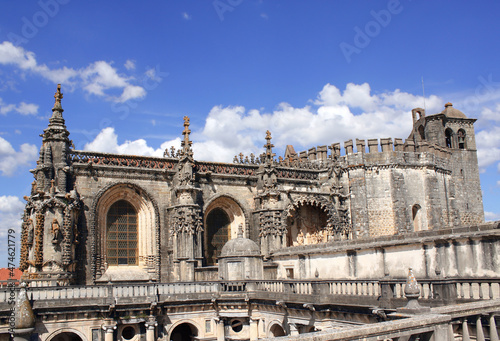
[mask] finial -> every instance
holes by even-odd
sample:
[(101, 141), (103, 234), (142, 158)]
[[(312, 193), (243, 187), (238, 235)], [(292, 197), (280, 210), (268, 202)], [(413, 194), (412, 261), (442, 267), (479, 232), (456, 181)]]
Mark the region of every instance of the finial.
[(237, 237), (238, 238), (243, 238), (243, 226), (241, 222), (238, 226)]
[(182, 153), (185, 155), (192, 156), (192, 154), (193, 154), (191, 149), (192, 141), (189, 140), (189, 136), (191, 132), (189, 128), (190, 122), (189, 118), (188, 116), (184, 116), (184, 129), (182, 133), (184, 135), (184, 139), (181, 143), (182, 149)]
[(420, 287), (416, 279), (412, 268), (409, 268), (406, 283), (404, 290), (404, 294), (408, 301), (405, 307), (399, 308), (398, 307), (397, 312), (401, 313), (418, 314), (428, 312), (430, 311), (430, 308), (428, 307), (421, 306), (418, 301), (421, 292)]
[(445, 104), (445, 108), (452, 106), (451, 107), (454, 105), (450, 102), (449, 102)]
[(55, 100), (55, 104), (54, 107), (61, 107), (61, 100), (63, 97), (63, 93), (61, 93), (61, 84), (58, 84), (57, 89), (57, 90), (54, 96)]
[(272, 149), (274, 146), (271, 142), (272, 136), (271, 138), (271, 133), (268, 129), (266, 132), (266, 139), (267, 143), (263, 146), (266, 148), (265, 159), (266, 163), (273, 163), (273, 158), (275, 155), (274, 153), (273, 155)]

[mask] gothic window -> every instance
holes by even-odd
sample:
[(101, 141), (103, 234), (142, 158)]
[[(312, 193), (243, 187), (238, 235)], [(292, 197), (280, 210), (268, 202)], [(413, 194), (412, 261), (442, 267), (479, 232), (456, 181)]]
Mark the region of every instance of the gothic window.
[(137, 213), (130, 203), (124, 200), (121, 200), (114, 203), (110, 208), (107, 214), (107, 233), (106, 237), (107, 245), (107, 261), (109, 265), (138, 265), (138, 256)]
[(458, 140), (458, 148), (461, 149), (466, 149), (466, 140), (465, 142), (466, 135), (465, 131), (462, 129), (460, 129), (457, 134)]
[(223, 246), (230, 238), (230, 220), (227, 214), (223, 209), (219, 208), (215, 208), (211, 210), (206, 219), (207, 246), (206, 253), (206, 264), (210, 266), (211, 265), (215, 265), (217, 262), (217, 257), (219, 256)]
[(453, 131), (449, 128), (448, 127), (445, 131), (445, 143), (446, 147), (451, 148), (453, 148)]

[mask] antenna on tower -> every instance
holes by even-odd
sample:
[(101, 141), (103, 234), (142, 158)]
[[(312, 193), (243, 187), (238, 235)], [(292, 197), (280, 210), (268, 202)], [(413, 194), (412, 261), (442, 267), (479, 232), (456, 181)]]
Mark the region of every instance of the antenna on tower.
[(425, 97), (425, 92), (424, 83), (424, 79), (422, 75), (421, 79), (422, 83), (423, 94), (424, 110), (426, 110)]

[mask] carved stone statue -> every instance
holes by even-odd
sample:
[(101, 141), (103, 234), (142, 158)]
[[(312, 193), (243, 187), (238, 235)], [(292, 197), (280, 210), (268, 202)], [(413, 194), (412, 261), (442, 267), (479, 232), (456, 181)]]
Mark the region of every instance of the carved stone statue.
[(51, 232), (53, 236), (52, 242), (53, 244), (57, 244), (59, 242), (59, 238), (61, 233), (60, 231), (60, 227), (59, 223), (56, 218), (54, 218), (51, 225)]
[(27, 242), (27, 246), (31, 248), (33, 244), (34, 236), (34, 226), (32, 218), (28, 219), (28, 225)]
[(297, 237), (297, 244), (299, 245), (303, 245), (304, 243), (304, 234), (302, 230), (303, 229), (300, 229), (298, 234)]

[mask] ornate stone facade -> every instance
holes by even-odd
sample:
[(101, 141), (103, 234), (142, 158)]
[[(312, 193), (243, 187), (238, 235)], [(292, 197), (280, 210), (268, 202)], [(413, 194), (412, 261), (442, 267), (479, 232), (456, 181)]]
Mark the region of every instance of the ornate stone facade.
[[(413, 129), (404, 143), (402, 139), (360, 140), (344, 142), (345, 153), (341, 153), (340, 144), (334, 143), (329, 148), (322, 146), (297, 153), (292, 146), (287, 146), (285, 155), (276, 159), (270, 131), (266, 132), (264, 150), (261, 155), (236, 156), (233, 163), (195, 161), (191, 146), (189, 118), (185, 117), (181, 150), (167, 149), (163, 158), (105, 154), (74, 150), (64, 123), (61, 104), (62, 94), (58, 86), (53, 113), (43, 137), (37, 166), (32, 172), (35, 178), (23, 218), (21, 265), (25, 279), (34, 285), (59, 284), (90, 284), (113, 281), (190, 281), (216, 279), (216, 261), (223, 245), (236, 237), (238, 226), (242, 225), (244, 235), (258, 244), (265, 261), (272, 262), (274, 252), (288, 247), (335, 243), (339, 241), (477, 224), (483, 221), (483, 213), (473, 127), (474, 121), (448, 104), (442, 113), (426, 117), (423, 108), (413, 110)], [(108, 213), (116, 202), (124, 202), (130, 205), (126, 226)], [(114, 229), (129, 231), (117, 237), (110, 229), (111, 224)]]
[[(327, 334), (338, 330), (355, 333), (369, 324), (398, 318), (402, 323), (370, 331), (371, 338), (446, 339), (454, 334), (466, 335), (467, 322), (460, 330), (455, 329), (465, 316), (474, 317), (477, 331), (486, 315), (492, 336), (499, 303), (474, 304), (474, 309), (441, 305), (499, 298), (500, 232), (497, 224), (484, 224), (473, 121), (447, 103), (444, 112), (428, 116), (419, 108), (413, 110), (413, 128), (406, 140), (390, 138), (346, 141), (342, 152), (340, 142), (296, 153), (292, 145), (286, 147), (285, 156), (276, 158), (269, 130), (262, 155), (236, 156), (233, 163), (197, 161), (191, 147), (189, 118), (185, 117), (181, 149), (166, 149), (163, 157), (130, 156), (74, 150), (62, 114), (62, 94), (58, 86), (53, 114), (44, 133), (30, 196), (25, 197), (27, 202), (22, 225), (21, 266), (34, 310), (34, 332), (41, 341), (80, 340), (84, 341), (141, 340), (254, 340), (287, 334), (294, 339), (300, 334), (323, 330)], [(403, 285), (408, 268), (412, 268), (412, 286), (417, 287), (416, 278), (423, 279), (421, 298), (440, 316), (404, 318), (390, 313), (405, 303)], [(9, 307), (0, 302), (0, 340), (6, 339)], [(468, 315), (453, 315), (453, 310), (466, 309)]]

